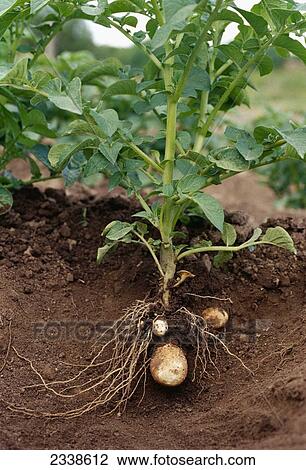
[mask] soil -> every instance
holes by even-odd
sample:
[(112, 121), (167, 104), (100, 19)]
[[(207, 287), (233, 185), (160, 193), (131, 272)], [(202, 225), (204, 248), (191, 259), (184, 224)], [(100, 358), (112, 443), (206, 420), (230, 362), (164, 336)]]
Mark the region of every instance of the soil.
[[(13, 210), (0, 219), (0, 449), (7, 449), (222, 449), (306, 449), (306, 297), (306, 217), (288, 217), (268, 220), (263, 227), (281, 225), (291, 233), (298, 251), (296, 256), (278, 249), (264, 247), (235, 256), (223, 269), (212, 268), (210, 256), (194, 257), (180, 266), (197, 275), (184, 284), (174, 300), (177, 307), (183, 305), (198, 314), (204, 307), (217, 306), (229, 311), (230, 320), (222, 336), (231, 352), (237, 355), (253, 373), (248, 372), (237, 360), (218, 347), (217, 370), (209, 365), (209, 375), (202, 383), (203, 391), (189, 379), (179, 388), (166, 391), (149, 379), (144, 400), (138, 405), (137, 397), (131, 401), (125, 414), (103, 417), (101, 409), (71, 420), (31, 417), (8, 410), (7, 402), (43, 411), (57, 405), (56, 399), (45, 391), (25, 387), (38, 381), (28, 363), (16, 355), (13, 348), (8, 349), (10, 341), (18, 353), (30, 359), (46, 379), (51, 381), (67, 372), (67, 363), (86, 363), (90, 357), (90, 350), (102, 326), (118, 318), (126, 307), (147, 295), (155, 296), (158, 276), (148, 254), (138, 246), (121, 247), (99, 267), (94, 262), (102, 228), (113, 219), (128, 220), (135, 207), (122, 196), (99, 199), (95, 196), (76, 201), (66, 197), (63, 192), (49, 188), (43, 193), (33, 187), (17, 193)], [(250, 233), (252, 222), (241, 212), (227, 212), (227, 220), (235, 225), (241, 241)], [(189, 238), (202, 236), (210, 231), (202, 222), (190, 228)], [(190, 294), (220, 298), (229, 300), (203, 299)], [(216, 239), (218, 235), (213, 232), (209, 235)]]

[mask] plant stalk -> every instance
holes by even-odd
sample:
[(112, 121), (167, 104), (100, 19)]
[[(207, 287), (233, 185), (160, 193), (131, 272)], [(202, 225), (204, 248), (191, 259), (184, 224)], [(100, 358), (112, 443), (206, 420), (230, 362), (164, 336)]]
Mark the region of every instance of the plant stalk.
[[(205, 119), (207, 110), (208, 100), (209, 96), (209, 92), (207, 91), (203, 91), (201, 95), (200, 111), (199, 124), (203, 123)], [(197, 131), (193, 150), (196, 152), (200, 153), (202, 149), (204, 142), (205, 138), (202, 134), (201, 131), (201, 127), (199, 127)]]
[(162, 242), (160, 253), (160, 261), (161, 267), (164, 273), (163, 277), (162, 294), (162, 299), (164, 307), (168, 310), (170, 303), (170, 286), (171, 282), (174, 278), (176, 270), (176, 259), (172, 243), (166, 244)]
[(166, 137), (165, 158), (165, 162), (163, 178), (163, 185), (172, 184), (173, 178), (174, 161), (175, 157), (176, 139), (176, 131), (177, 109), (177, 104), (173, 97), (169, 96), (168, 99), (167, 112), (168, 114), (166, 130)]

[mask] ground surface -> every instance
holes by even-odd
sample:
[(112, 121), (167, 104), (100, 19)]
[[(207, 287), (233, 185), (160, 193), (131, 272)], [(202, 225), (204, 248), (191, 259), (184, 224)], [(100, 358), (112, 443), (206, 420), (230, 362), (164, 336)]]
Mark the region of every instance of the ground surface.
[[(291, 217), (270, 221), (269, 225), (281, 224), (290, 231), (298, 249), (298, 256), (267, 248), (235, 257), (226, 269), (216, 270), (210, 267), (209, 259), (200, 257), (184, 265), (197, 276), (184, 286), (176, 302), (198, 312), (204, 307), (214, 305), (226, 308), (231, 316), (225, 340), (232, 352), (238, 355), (253, 372), (254, 377), (220, 349), (217, 363), (219, 374), (211, 367), (201, 395), (198, 388), (189, 381), (176, 391), (166, 391), (149, 381), (145, 399), (138, 408), (136, 398), (123, 416), (102, 417), (100, 411), (72, 420), (36, 418), (19, 415), (7, 409), (6, 401), (39, 410), (66, 406), (44, 391), (23, 388), (38, 381), (28, 365), (11, 350), (5, 367), (0, 373), (0, 448), (103, 448), (107, 449), (184, 448), (190, 449), (223, 448), (306, 448), (306, 327), (305, 323), (306, 255), (306, 221), (302, 215)], [(69, 202), (61, 193), (49, 189), (45, 195), (30, 189), (18, 193), (13, 211), (0, 220), (0, 368), (5, 362), (11, 324), (12, 344), (19, 353), (29, 358), (48, 380), (53, 380), (70, 369), (62, 363), (86, 363), (90, 357), (89, 350), (101, 325), (117, 318), (125, 307), (155, 291), (158, 278), (146, 253), (138, 249), (120, 250), (102, 266), (96, 267), (95, 258), (102, 227), (115, 217), (124, 220), (129, 217), (131, 208), (123, 198), (98, 201)], [(259, 201), (251, 197), (248, 203), (258, 205), (258, 211), (251, 207), (258, 221), (273, 212), (273, 205), (263, 198)], [(240, 214), (228, 215), (243, 239), (250, 230), (250, 222)], [(188, 293), (226, 298), (230, 297), (233, 303), (190, 297)], [(237, 209), (228, 187), (227, 208)], [(193, 236), (202, 234), (206, 229), (202, 226), (193, 227)], [(239, 187), (250, 186), (250, 181), (241, 180)]]

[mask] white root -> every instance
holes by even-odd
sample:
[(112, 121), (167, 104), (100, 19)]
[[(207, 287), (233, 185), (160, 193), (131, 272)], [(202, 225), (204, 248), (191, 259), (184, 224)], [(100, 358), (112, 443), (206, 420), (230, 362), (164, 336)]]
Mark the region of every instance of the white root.
[[(29, 363), (32, 370), (40, 378), (40, 383), (30, 387), (42, 387), (58, 397), (67, 399), (74, 399), (84, 396), (85, 403), (78, 407), (62, 412), (53, 412), (32, 410), (9, 403), (10, 409), (32, 415), (40, 416), (73, 418), (103, 406), (106, 410), (103, 415), (124, 411), (128, 402), (142, 383), (145, 390), (145, 386), (150, 359), (149, 354), (149, 347), (152, 341), (152, 327), (146, 323), (155, 304), (142, 301), (137, 301), (114, 325), (102, 334), (94, 346), (97, 351), (90, 363), (68, 379), (47, 382), (31, 361), (23, 356), (15, 349), (16, 354), (23, 360)], [(93, 370), (100, 370), (97, 375), (92, 376)], [(113, 334), (111, 340), (106, 340), (111, 332)], [(109, 359), (103, 359), (109, 353)], [(90, 398), (90, 394), (95, 396)]]
[[(155, 323), (158, 319), (164, 321), (164, 332), (168, 327), (168, 322), (165, 317), (155, 318), (153, 313), (157, 304), (144, 301), (136, 301), (114, 325), (102, 334), (95, 344), (93, 358), (88, 365), (81, 365), (80, 370), (69, 378), (47, 382), (31, 361), (13, 348), (18, 357), (28, 363), (35, 374), (39, 379), (39, 383), (24, 388), (36, 388), (46, 390), (64, 401), (63, 411), (42, 410), (32, 409), (7, 402), (9, 409), (29, 415), (36, 416), (74, 418), (94, 410), (99, 407), (103, 416), (111, 414), (124, 412), (129, 401), (138, 390), (142, 388), (139, 404), (145, 396), (147, 377), (149, 368), (154, 379), (163, 385), (172, 386), (179, 385), (186, 379), (188, 371), (188, 365), (186, 357), (181, 348), (173, 344), (165, 344), (157, 348), (151, 360), (151, 352), (153, 333), (157, 331)], [(227, 346), (216, 336), (207, 330), (207, 323), (203, 317), (195, 314), (183, 307), (174, 314), (182, 324), (189, 328), (189, 339), (194, 352), (194, 361), (191, 379), (201, 382), (204, 377), (208, 375), (207, 366), (209, 362), (218, 370), (215, 363), (218, 351), (217, 347), (218, 341), (230, 356), (234, 357), (249, 371), (240, 359), (228, 350)], [(67, 409), (67, 399), (72, 400), (73, 406)], [(161, 360), (167, 350), (167, 361)], [(209, 337), (214, 340), (208, 343)], [(113, 337), (108, 339), (111, 332)]]

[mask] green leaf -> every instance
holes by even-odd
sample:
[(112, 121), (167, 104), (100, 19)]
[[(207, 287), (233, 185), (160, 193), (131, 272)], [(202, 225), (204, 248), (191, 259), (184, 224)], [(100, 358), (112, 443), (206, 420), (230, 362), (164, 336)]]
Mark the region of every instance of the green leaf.
[(176, 180), (174, 181), (179, 180), (187, 174), (196, 174), (198, 173), (198, 169), (192, 162), (182, 158), (176, 160), (174, 170), (174, 175), (173, 179)]
[(243, 24), (243, 20), (239, 15), (234, 12), (233, 11), (224, 9), (219, 12), (216, 18), (216, 21), (221, 21), (234, 22), (239, 24)]
[(261, 143), (265, 141), (271, 142), (271, 138), (273, 142), (274, 141), (278, 138), (279, 135), (277, 131), (273, 128), (268, 127), (264, 126), (257, 126), (254, 130), (254, 136), (257, 142), (261, 142)]
[(138, 233), (143, 236), (147, 234), (148, 232), (148, 228), (147, 224), (146, 224), (142, 222), (136, 222), (136, 228)]
[(122, 175), (120, 171), (118, 171), (116, 172), (111, 174), (111, 175), (108, 179), (108, 187), (109, 191), (111, 191), (117, 187), (121, 185), (120, 184), (122, 180)]
[(216, 153), (209, 157), (210, 161), (220, 168), (227, 170), (238, 172), (245, 171), (249, 169), (249, 163), (245, 159), (238, 151), (238, 150), (234, 148), (229, 147), (220, 150)]
[(79, 181), (82, 173), (82, 169), (86, 163), (87, 162), (86, 158), (81, 151), (72, 156), (67, 165), (64, 169), (62, 173), (64, 179), (64, 183), (66, 187), (72, 186), (76, 181)]
[(242, 129), (237, 128), (230, 126), (228, 126), (225, 130), (224, 135), (230, 140), (234, 142), (237, 142), (238, 140), (243, 138), (249, 136), (249, 133), (246, 131)]
[(40, 169), (36, 161), (30, 157), (28, 157), (28, 161), (30, 166), (30, 169), (32, 177), (36, 179), (36, 178), (40, 178), (42, 176), (41, 173)]
[(178, 140), (181, 144), (184, 150), (190, 149), (192, 138), (189, 132), (185, 131), (178, 131), (177, 134), (177, 138)]
[(0, 215), (2, 215), (8, 212), (11, 208), (13, 204), (13, 200), (12, 195), (8, 190), (1, 186), (0, 187)]
[(100, 173), (106, 172), (110, 165), (109, 161), (99, 152), (95, 152), (90, 158), (84, 168), (83, 172), (83, 176), (86, 177), (94, 175)]
[(243, 137), (239, 139), (236, 145), (236, 147), (239, 152), (244, 158), (244, 159), (248, 161), (257, 160), (262, 154), (264, 150), (264, 148), (262, 144), (258, 144), (254, 138), (252, 136), (248, 135)]
[(86, 138), (82, 142), (75, 144), (68, 144), (62, 143), (54, 145), (50, 150), (48, 158), (50, 163), (51, 163), (52, 167), (58, 170), (62, 169), (67, 163), (72, 155), (86, 148), (94, 148), (97, 144), (97, 139)]
[[(284, 9), (278, 8), (274, 8), (270, 10), (270, 14), (276, 27), (280, 29), (281, 28), (286, 25), (287, 22), (290, 16), (295, 15), (297, 14), (295, 10)], [(302, 20), (302, 15), (301, 18)]]
[(119, 80), (108, 87), (103, 96), (105, 99), (105, 97), (109, 97), (117, 95), (137, 95), (136, 86), (137, 85), (135, 80)]
[(210, 91), (210, 78), (207, 72), (203, 69), (199, 67), (194, 67), (191, 71), (183, 92), (183, 97), (197, 97), (197, 91)]
[(202, 169), (206, 168), (211, 163), (208, 157), (208, 156), (189, 150), (184, 157), (184, 159), (186, 159), (190, 160), (196, 164), (196, 165)]
[(31, 14), (33, 14), (35, 13), (49, 3), (50, 0), (31, 0), (30, 7), (31, 5)]
[(48, 93), (48, 97), (51, 102), (60, 109), (65, 110), (82, 116), (83, 110), (81, 92), (81, 82), (80, 78), (76, 77), (66, 86), (66, 91), (62, 91), (62, 84), (60, 79), (56, 78), (52, 80), (44, 87), (44, 91)]
[(257, 227), (254, 231), (253, 235), (252, 236), (246, 243), (252, 243), (258, 240), (262, 233), (262, 229), (258, 228)]
[(25, 118), (23, 123), (26, 131), (34, 132), (43, 136), (52, 138), (56, 137), (56, 133), (49, 129), (47, 120), (44, 114), (40, 110), (36, 109), (32, 109), (31, 111), (25, 114)]
[(301, 127), (303, 128), (298, 128), (294, 130), (282, 131), (284, 130), (276, 129), (286, 142), (292, 146), (297, 152), (302, 159), (304, 159), (306, 152), (306, 127)]
[(221, 251), (216, 255), (214, 256), (213, 260), (213, 264), (215, 268), (219, 268), (222, 267), (222, 266), (233, 258), (233, 252), (227, 251)]
[(15, 83), (17, 82), (23, 84), (27, 79), (28, 58), (23, 58), (18, 61), (15, 64), (11, 65), (0, 66), (0, 82), (11, 83)]
[(121, 62), (116, 58), (110, 58), (112, 57), (104, 59), (103, 61), (94, 61), (88, 64), (83, 64), (78, 67), (75, 72), (75, 76), (79, 76), (83, 84), (90, 83), (94, 80), (100, 77), (106, 76), (110, 76), (117, 77), (119, 73), (119, 71), (122, 66)]
[(240, 49), (235, 45), (233, 44), (223, 44), (218, 47), (218, 48), (226, 57), (230, 59), (235, 63), (240, 66), (243, 62), (244, 60), (244, 56)]
[(8, 11), (19, 3), (19, 0), (1, 0), (0, 9), (0, 17), (3, 15)]
[(151, 41), (151, 46), (153, 50), (155, 50), (163, 46), (168, 39), (171, 34), (174, 30), (179, 30), (183, 29), (185, 25), (185, 21), (191, 14), (195, 6), (196, 5), (186, 5), (175, 13), (169, 20), (169, 21), (158, 29), (154, 35)]
[(87, 15), (92, 16), (97, 16), (102, 14), (105, 10), (107, 6), (107, 0), (97, 0), (97, 5), (93, 5), (89, 4), (90, 5), (85, 5), (81, 7), (81, 11)]
[(104, 143), (100, 144), (99, 149), (101, 153), (105, 156), (108, 161), (113, 164), (116, 163), (119, 153), (123, 146), (123, 144), (119, 142), (116, 142), (111, 145), (107, 144), (109, 143)]
[(98, 249), (97, 254), (97, 264), (101, 264), (103, 261), (106, 255), (112, 250), (117, 247), (117, 243), (115, 242), (111, 243), (108, 243)]
[(172, 184), (164, 184), (162, 190), (162, 194), (166, 197), (172, 197), (174, 193), (174, 188)]
[(126, 222), (116, 221), (110, 225), (110, 226), (106, 227), (103, 233), (103, 234), (108, 240), (115, 241), (121, 240), (125, 238), (132, 231), (134, 227), (134, 225)]
[[(296, 151), (294, 147), (293, 148), (290, 144), (286, 144), (285, 149), (285, 157), (289, 159), (296, 160), (300, 160), (300, 156), (297, 151)], [(289, 178), (291, 177), (288, 174)], [(277, 171), (276, 169), (275, 171)]]
[(107, 10), (106, 9), (106, 14), (108, 15), (116, 13), (123, 13), (127, 12), (128, 13), (133, 12), (137, 12), (139, 9), (139, 7), (135, 1), (123, 0), (115, 0), (109, 4)]
[(287, 50), (299, 58), (306, 64), (306, 48), (304, 47), (302, 43), (286, 35), (282, 35), (278, 37), (277, 37), (273, 44), (276, 46), (281, 47)]
[(270, 57), (266, 55), (261, 60), (258, 65), (259, 73), (260, 71), (260, 76), (264, 76), (270, 74), (273, 70), (273, 61)]
[(222, 235), (222, 239), (225, 245), (228, 246), (232, 246), (235, 242), (237, 238), (237, 234), (235, 229), (232, 225), (228, 223), (224, 223)]
[(243, 16), (258, 35), (260, 37), (264, 36), (267, 33), (268, 29), (268, 24), (263, 17), (260, 16), (250, 11), (248, 11), (235, 7), (236, 10)]
[(11, 25), (16, 17), (19, 14), (13, 11), (7, 13), (1, 17), (0, 26), (0, 38), (1, 40), (3, 36), (7, 30)]
[(49, 146), (41, 144), (38, 144), (31, 148), (31, 153), (41, 162), (52, 172), (53, 170), (53, 168), (48, 159)]
[(120, 125), (120, 122), (118, 114), (114, 109), (109, 109), (98, 112), (91, 109), (90, 114), (93, 118), (105, 136), (112, 137), (113, 135), (118, 129)]
[(136, 27), (138, 23), (138, 19), (134, 16), (128, 16), (124, 18), (123, 18), (121, 22), (122, 26), (125, 25), (127, 25), (135, 28)]
[(57, 10), (61, 16), (67, 17), (71, 15), (75, 10), (75, 6), (73, 3), (69, 3), (72, 1), (70, 0), (70, 2), (65, 2), (57, 3), (55, 6), (53, 3), (53, 5)]
[[(69, 123), (67, 127), (62, 134), (66, 136), (70, 135), (74, 135), (78, 136), (83, 135), (98, 135), (100, 131), (98, 127), (99, 126), (97, 126), (93, 124), (89, 124), (86, 120), (76, 119)], [(105, 135), (101, 133), (101, 137)]]
[(251, 38), (244, 42), (243, 47), (244, 50), (258, 50), (260, 46), (260, 43), (258, 39), (256, 38)]
[(224, 219), (224, 212), (222, 207), (218, 201), (213, 197), (207, 194), (203, 193), (199, 193), (192, 196), (191, 200), (193, 200), (200, 208), (203, 212), (206, 217), (218, 230), (223, 231)]
[(166, 22), (167, 22), (176, 14), (178, 10), (191, 4), (197, 3), (193, 0), (163, 0), (163, 4), (165, 15)]
[(287, 250), (292, 253), (296, 254), (296, 250), (294, 246), (294, 243), (292, 239), (288, 233), (284, 228), (277, 226), (279, 227), (272, 228), (268, 228), (265, 234), (261, 239), (261, 242), (283, 248)]
[(190, 193), (198, 191), (204, 187), (206, 180), (205, 178), (197, 175), (187, 175), (180, 179), (177, 186), (178, 191), (180, 191), (183, 193)]

